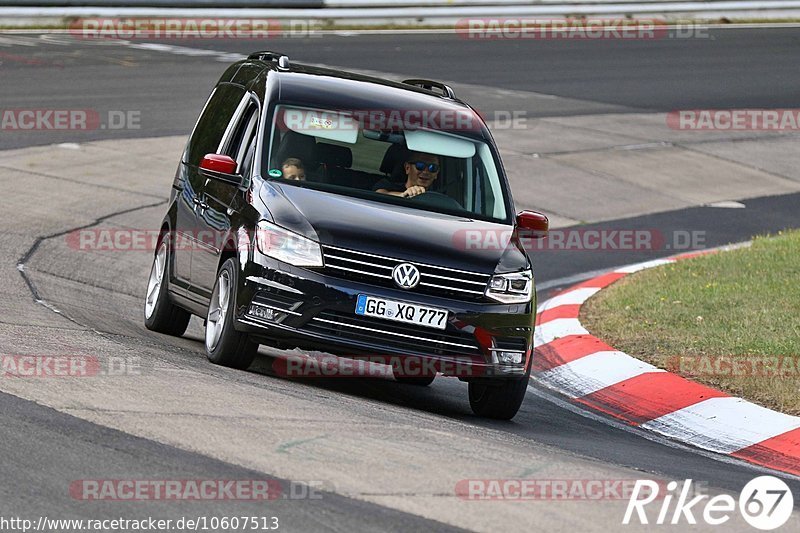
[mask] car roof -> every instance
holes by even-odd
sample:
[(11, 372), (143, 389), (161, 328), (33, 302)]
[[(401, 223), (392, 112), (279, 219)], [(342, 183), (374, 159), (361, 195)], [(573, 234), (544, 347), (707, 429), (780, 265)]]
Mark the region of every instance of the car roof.
[[(421, 115), (442, 126), (433, 129), (458, 130), (459, 134), (490, 140), (491, 136), (483, 121), (469, 105), (457, 98), (449, 87), (438, 82), (426, 80), (412, 80), (414, 84), (375, 77), (341, 70), (288, 62), (280, 64), (273, 58), (284, 57), (272, 52), (256, 53), (237, 65), (256, 64), (263, 68), (250, 70), (255, 80), (259, 73), (269, 70), (269, 78), (276, 80), (277, 99), (279, 103), (325, 109), (388, 112), (396, 111), (417, 113), (413, 117)], [(464, 128), (454, 123), (463, 119)], [(260, 59), (259, 54), (267, 55), (265, 59)], [(454, 127), (445, 127), (452, 122)]]

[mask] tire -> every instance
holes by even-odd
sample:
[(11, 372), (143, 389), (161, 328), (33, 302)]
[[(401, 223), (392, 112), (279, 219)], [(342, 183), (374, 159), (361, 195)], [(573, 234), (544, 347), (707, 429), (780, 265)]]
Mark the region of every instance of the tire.
[(498, 384), (487, 384), (483, 382), (470, 382), (468, 388), (470, 405), (473, 412), (477, 415), (482, 417), (503, 420), (510, 420), (516, 415), (524, 399), (529, 381), (530, 368), (523, 378), (500, 381)]
[(205, 346), (208, 359), (213, 363), (232, 368), (243, 370), (249, 367), (254, 359), (259, 345), (250, 341), (249, 335), (236, 331), (234, 327), (234, 316), (237, 279), (237, 270), (235, 258), (229, 258), (224, 262), (219, 271), (209, 305), (205, 329)]
[(147, 329), (161, 333), (176, 336), (182, 336), (187, 329), (191, 314), (187, 311), (173, 304), (168, 297), (169, 283), (170, 237), (169, 233), (165, 233), (160, 241), (152, 264), (145, 297), (144, 314), (144, 324)]

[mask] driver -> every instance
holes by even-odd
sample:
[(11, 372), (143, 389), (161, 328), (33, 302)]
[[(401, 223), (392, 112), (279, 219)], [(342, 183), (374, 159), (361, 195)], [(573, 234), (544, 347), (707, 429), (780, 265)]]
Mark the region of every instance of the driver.
[(388, 179), (383, 179), (374, 185), (373, 191), (380, 193), (403, 197), (413, 197), (425, 193), (432, 185), (437, 178), (440, 169), (438, 156), (421, 152), (411, 152), (404, 164), (406, 179), (404, 183), (393, 182)]

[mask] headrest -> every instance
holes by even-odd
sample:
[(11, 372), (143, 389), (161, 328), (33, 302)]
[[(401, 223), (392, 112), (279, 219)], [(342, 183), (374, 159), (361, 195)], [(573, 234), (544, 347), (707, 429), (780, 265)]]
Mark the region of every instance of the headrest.
[(318, 159), (320, 162), (329, 166), (344, 168), (350, 168), (352, 165), (352, 153), (351, 149), (347, 147), (323, 143), (318, 143), (316, 147), (317, 149)]
[(312, 169), (316, 167), (318, 162), (318, 158), (316, 154), (316, 143), (314, 137), (305, 135), (292, 131), (287, 131), (281, 141), (276, 153), (274, 165), (279, 166), (286, 158), (299, 158), (307, 169)]
[(380, 171), (385, 174), (392, 174), (395, 170), (398, 164), (402, 164), (407, 157), (408, 151), (403, 144), (393, 144), (386, 150), (380, 167)]

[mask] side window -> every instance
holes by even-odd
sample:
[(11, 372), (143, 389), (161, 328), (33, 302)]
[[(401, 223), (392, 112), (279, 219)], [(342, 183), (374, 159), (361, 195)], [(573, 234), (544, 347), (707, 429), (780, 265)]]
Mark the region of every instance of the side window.
[(242, 115), (241, 119), (234, 132), (225, 150), (225, 154), (230, 156), (234, 159), (241, 165), (251, 140), (255, 133), (258, 118), (257, 111), (257, 107), (251, 103)]
[(240, 144), (234, 157), (238, 163), (239, 173), (244, 177), (249, 178), (256, 147), (256, 137), (258, 122), (258, 108), (254, 106), (248, 111), (249, 117), (243, 122), (246, 126), (242, 136)]
[(458, 158), (450, 160), (452, 163), (445, 168), (443, 160), (442, 173), (439, 179), (442, 180), (442, 192), (455, 199), (468, 209), (471, 209), (470, 203), (466, 201), (465, 183), (468, 181), (465, 178), (465, 169), (468, 163), (468, 160)]
[[(475, 176), (474, 180), (475, 188), (475, 203), (473, 211), (500, 218), (506, 215), (503, 204), (503, 198), (499, 183), (496, 179), (492, 179), (486, 166), (483, 159), (476, 157), (473, 162)], [(488, 153), (484, 157), (491, 157)]]
[(491, 186), (491, 184), (485, 169), (481, 166), (481, 175), (480, 173), (482, 192), (483, 190), (481, 212), (486, 213), (494, 213), (495, 209), (495, 204), (497, 200)]
[(253, 145), (259, 119), (258, 107), (248, 94), (241, 101), (228, 127), (218, 148), (218, 152), (229, 156), (237, 162), (238, 173), (247, 177), (250, 169), (250, 162), (247, 157)]
[(206, 154), (216, 152), (229, 124), (242, 100), (244, 89), (236, 85), (220, 84), (211, 97), (196, 125), (187, 152), (187, 164), (197, 166)]

